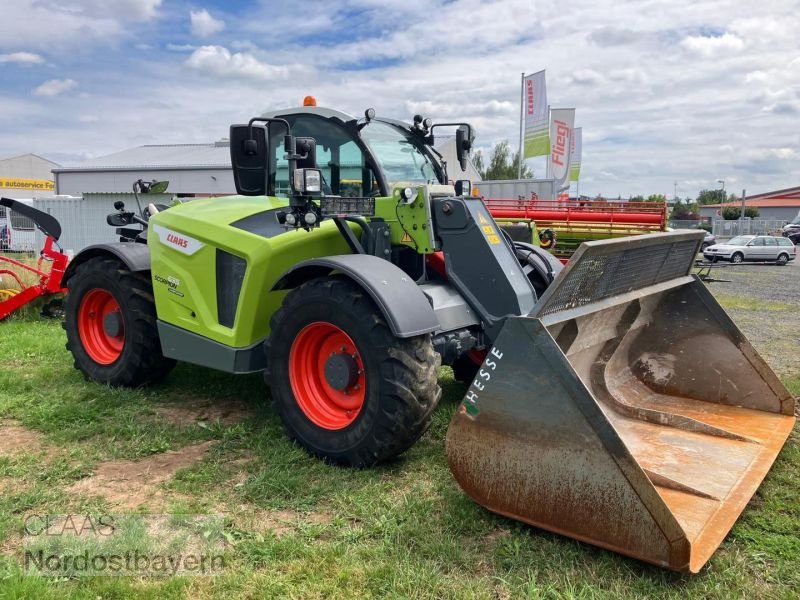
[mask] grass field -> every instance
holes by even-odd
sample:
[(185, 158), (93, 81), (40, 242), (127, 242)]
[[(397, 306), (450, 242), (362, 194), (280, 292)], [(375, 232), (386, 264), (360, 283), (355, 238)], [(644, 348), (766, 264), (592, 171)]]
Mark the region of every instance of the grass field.
[[(366, 471), (345, 470), (324, 465), (287, 441), (270, 405), (261, 376), (230, 376), (182, 364), (162, 386), (145, 390), (115, 390), (87, 382), (72, 367), (59, 323), (27, 316), (0, 325), (0, 598), (265, 598), (395, 597), (432, 598), (792, 598), (800, 587), (800, 435), (795, 431), (768, 477), (720, 549), (698, 576), (678, 575), (490, 514), (469, 500), (457, 487), (447, 467), (443, 443), (447, 425), (465, 389), (442, 369), (443, 398), (431, 429), (416, 446), (393, 464)], [(97, 511), (225, 514), (228, 570), (219, 577), (127, 578), (106, 577), (59, 580), (22, 575), (19, 558), (24, 515), (82, 513)], [(783, 303), (756, 307), (726, 288), (724, 301), (734, 311), (760, 310), (768, 320), (788, 311)], [(795, 395), (800, 394), (800, 369), (796, 363), (780, 375)]]

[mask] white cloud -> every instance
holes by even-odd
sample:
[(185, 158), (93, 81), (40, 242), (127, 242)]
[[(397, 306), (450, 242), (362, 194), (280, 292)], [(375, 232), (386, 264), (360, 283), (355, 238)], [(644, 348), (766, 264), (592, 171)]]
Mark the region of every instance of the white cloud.
[(226, 47), (210, 45), (200, 47), (187, 59), (186, 64), (190, 67), (211, 76), (226, 78), (245, 79), (259, 81), (268, 81), (287, 77), (290, 71), (290, 65), (272, 65), (260, 60), (250, 53), (244, 52), (231, 53)]
[(0, 54), (0, 63), (14, 63), (26, 66), (44, 63), (44, 58), (38, 54), (27, 52), (15, 52), (13, 53)]
[(57, 7), (63, 7), (88, 16), (101, 17), (109, 17), (117, 19), (129, 19), (137, 21), (148, 21), (157, 16), (157, 10), (161, 5), (163, 0), (73, 0), (66, 6), (61, 2), (46, 1), (42, 3)]
[(149, 22), (159, 16), (158, 10), (163, 0), (14, 0), (3, 3), (3, 34), (0, 38), (0, 48), (20, 47), (53, 50), (61, 47), (80, 46), (83, 50), (88, 45), (99, 40), (116, 42), (131, 35), (131, 24)]
[(726, 32), (723, 36), (688, 36), (681, 41), (681, 46), (691, 52), (707, 58), (738, 51), (744, 48), (745, 44), (742, 38)]
[(34, 89), (34, 94), (38, 96), (49, 97), (56, 96), (74, 89), (78, 84), (75, 80), (69, 79), (52, 79), (47, 81), (46, 81)]
[(190, 11), (191, 30), (193, 35), (203, 38), (209, 37), (225, 29), (225, 25), (224, 21), (216, 19), (205, 9), (197, 11)]

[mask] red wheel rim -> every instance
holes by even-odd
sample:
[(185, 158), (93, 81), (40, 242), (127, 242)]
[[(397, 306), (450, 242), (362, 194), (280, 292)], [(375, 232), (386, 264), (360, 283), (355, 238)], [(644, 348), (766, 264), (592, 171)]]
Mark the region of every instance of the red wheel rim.
[[(78, 313), (78, 330), (83, 347), (91, 359), (100, 365), (110, 365), (118, 359), (123, 349), (125, 338), (124, 324), (119, 303), (110, 292), (97, 288), (89, 291), (82, 299)], [(105, 325), (106, 317), (114, 312), (118, 316), (119, 332), (115, 335), (108, 332)]]
[[(315, 425), (328, 430), (338, 430), (349, 426), (356, 418), (362, 409), (366, 395), (366, 381), (363, 361), (354, 342), (342, 329), (328, 322), (315, 322), (306, 326), (299, 332), (292, 345), (289, 357), (289, 373), (291, 387), (295, 398), (301, 410)], [(349, 355), (357, 366), (357, 376), (354, 382), (342, 390), (336, 389), (330, 385), (325, 374), (325, 365), (329, 358), (339, 353)]]

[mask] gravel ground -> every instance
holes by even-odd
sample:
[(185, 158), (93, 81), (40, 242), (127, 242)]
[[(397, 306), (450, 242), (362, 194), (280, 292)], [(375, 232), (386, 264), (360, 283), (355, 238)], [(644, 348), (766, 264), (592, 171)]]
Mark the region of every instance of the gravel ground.
[(732, 280), (730, 283), (720, 282), (709, 283), (709, 288), (754, 346), (780, 376), (800, 376), (800, 258), (783, 267), (771, 265), (757, 264), (723, 268), (711, 272), (716, 277)]

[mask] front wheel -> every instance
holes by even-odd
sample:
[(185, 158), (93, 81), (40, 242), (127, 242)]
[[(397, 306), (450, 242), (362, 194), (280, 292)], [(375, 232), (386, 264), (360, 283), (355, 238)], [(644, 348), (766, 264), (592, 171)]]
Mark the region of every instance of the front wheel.
[(74, 366), (88, 379), (115, 386), (137, 387), (163, 379), (175, 364), (174, 360), (165, 358), (162, 354), (156, 324), (156, 314), (150, 281), (145, 274), (131, 272), (115, 259), (97, 256), (77, 266), (75, 273), (67, 283), (68, 292), (64, 302), (65, 319), (63, 324), (67, 337), (66, 347), (74, 356)]
[(731, 262), (735, 264), (741, 264), (743, 261), (743, 256), (742, 254), (737, 252), (737, 253), (733, 254), (731, 258)]
[(777, 257), (776, 264), (780, 266), (784, 266), (789, 262), (789, 258), (788, 254), (782, 253)]
[(377, 306), (355, 283), (345, 278), (327, 277), (309, 281), (288, 294), (279, 310), (273, 315), (268, 346), (268, 366), (267, 383), (271, 389), (274, 406), (290, 436), (312, 454), (336, 464), (364, 468), (389, 459), (411, 447), (427, 429), (441, 393), (438, 383), (440, 356), (434, 351), (429, 335), (401, 338), (394, 337)]

